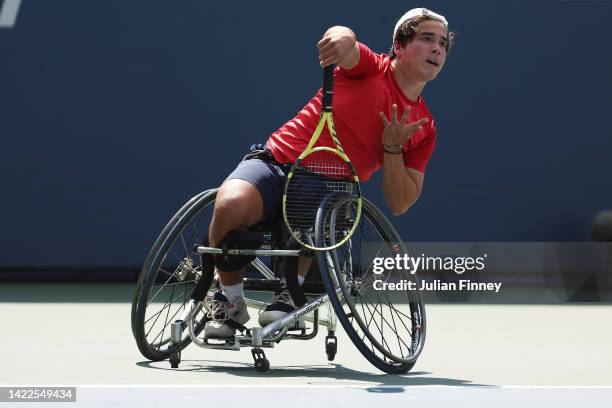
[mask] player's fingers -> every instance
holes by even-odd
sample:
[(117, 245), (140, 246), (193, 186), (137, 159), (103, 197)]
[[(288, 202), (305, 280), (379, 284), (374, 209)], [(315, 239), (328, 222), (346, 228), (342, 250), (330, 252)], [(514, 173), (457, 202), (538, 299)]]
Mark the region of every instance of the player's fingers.
[(328, 44), (322, 46), (318, 48), (319, 50), (319, 54), (327, 54), (335, 51), (335, 47), (332, 43), (328, 43)]
[(429, 122), (429, 118), (423, 118), (413, 123), (416, 127), (419, 127)]
[(320, 49), (323, 47), (327, 46), (330, 43), (331, 39), (330, 37), (324, 37), (317, 43), (317, 47)]
[(401, 124), (405, 124), (409, 114), (411, 110), (411, 107), (408, 105), (404, 107), (404, 110), (401, 118), (400, 121)]
[(411, 123), (410, 123), (407, 125), (411, 130), (414, 129), (421, 127), (421, 126), (429, 121), (429, 119), (427, 118), (423, 118)]
[(321, 67), (325, 67), (331, 64), (334, 64), (338, 62), (340, 60), (336, 57), (332, 57), (321, 60), (320, 59), (320, 63)]
[(407, 140), (411, 138), (413, 134), (417, 132), (418, 131), (422, 130), (422, 125), (428, 122), (428, 118), (424, 118), (407, 125), (402, 132), (402, 133), (406, 139)]
[(393, 122), (397, 122), (397, 105), (395, 104), (393, 104), (391, 108), (391, 119)]
[(388, 126), (390, 123), (386, 116), (385, 115), (381, 110), (379, 113), (379, 117), (380, 117), (382, 121), (385, 126)]
[(334, 47), (327, 50), (320, 52), (319, 55), (320, 60), (324, 60), (329, 58), (338, 57), (338, 54)]
[(334, 47), (330, 44), (328, 44), (321, 47), (319, 47), (319, 59), (322, 64), (324, 63), (328, 65), (332, 62), (325, 61), (327, 60), (325, 59), (329, 59), (333, 54)]

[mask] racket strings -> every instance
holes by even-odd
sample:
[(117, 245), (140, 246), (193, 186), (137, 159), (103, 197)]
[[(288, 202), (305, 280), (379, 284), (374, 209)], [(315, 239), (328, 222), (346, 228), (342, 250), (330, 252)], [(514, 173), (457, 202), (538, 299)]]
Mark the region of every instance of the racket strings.
[[(322, 214), (325, 221), (326, 241), (339, 241), (350, 231), (355, 220), (351, 211), (344, 211), (334, 222), (333, 229), (329, 224), (329, 216), (334, 206), (340, 199), (344, 199), (348, 196), (355, 196), (358, 190), (355, 179), (355, 175), (351, 167), (345, 162), (338, 158), (322, 160), (316, 160), (306, 157), (294, 170), (286, 191), (286, 214), (289, 228), (299, 241), (304, 242), (309, 239), (314, 240), (313, 236), (317, 213), (321, 207), (326, 211)], [(332, 230), (334, 237), (329, 235)]]
[(315, 161), (310, 160), (306, 161), (303, 161), (300, 166), (301, 171), (310, 172), (333, 179), (341, 179), (352, 178), (352, 173), (350, 169), (346, 163), (334, 162), (329, 162)]

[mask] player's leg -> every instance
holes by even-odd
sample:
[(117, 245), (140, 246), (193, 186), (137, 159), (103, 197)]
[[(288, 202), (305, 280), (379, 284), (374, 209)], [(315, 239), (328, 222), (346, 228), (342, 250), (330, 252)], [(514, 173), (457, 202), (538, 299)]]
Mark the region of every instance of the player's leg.
[[(219, 190), (215, 203), (215, 207), (210, 229), (209, 238), (211, 246), (220, 246), (232, 231), (246, 230), (250, 227), (266, 219), (273, 219), (277, 217), (275, 207), (280, 207), (278, 201), (281, 194), (283, 173), (271, 164), (259, 159), (252, 159), (241, 162), (238, 166), (228, 177)], [(236, 327), (243, 325), (249, 320), (249, 316), (244, 299), (244, 289), (242, 281), (246, 267), (221, 267), (217, 264), (217, 270), (221, 286), (221, 291), (214, 294), (211, 305), (211, 321), (207, 323), (205, 330), (205, 337), (210, 338), (232, 337), (235, 333)]]
[[(223, 183), (218, 192), (209, 233), (209, 244), (216, 248), (231, 231), (240, 230), (245, 230), (263, 219), (263, 210), (262, 197), (256, 188), (246, 180), (240, 179), (228, 179)], [(212, 320), (206, 324), (204, 335), (208, 338), (220, 338), (233, 336), (238, 325), (244, 325), (250, 318), (244, 298), (244, 293), (242, 280), (244, 275), (245, 267), (231, 270), (222, 270), (217, 267), (221, 290), (213, 295), (210, 308)]]
[[(281, 212), (282, 191), (286, 175), (282, 167), (270, 160), (253, 159), (241, 162), (220, 188), (215, 203), (215, 210), (211, 224), (209, 238), (211, 246), (218, 246), (227, 234), (236, 230), (243, 230), (264, 220), (274, 221), (280, 218)], [(231, 271), (217, 268), (222, 290), (214, 295), (211, 308), (213, 320), (206, 325), (205, 337), (230, 337), (234, 335), (236, 323), (244, 325), (249, 319), (245, 304), (242, 280), (244, 276), (245, 268)], [(283, 285), (269, 307), (261, 314), (265, 316), (259, 323), (265, 325), (285, 315), (296, 308), (285, 285)], [(300, 258), (298, 262), (298, 282), (303, 283), (312, 261), (310, 258)]]
[[(259, 316), (258, 322), (262, 327), (282, 318), (296, 309), (296, 306), (292, 298), (284, 277), (281, 280), (282, 285), (275, 293), (275, 295), (272, 300)], [(312, 263), (312, 258), (308, 257), (298, 257), (298, 274), (297, 279), (300, 286), (304, 283), (306, 276)], [(299, 321), (296, 328), (301, 328), (306, 324), (302, 321)]]

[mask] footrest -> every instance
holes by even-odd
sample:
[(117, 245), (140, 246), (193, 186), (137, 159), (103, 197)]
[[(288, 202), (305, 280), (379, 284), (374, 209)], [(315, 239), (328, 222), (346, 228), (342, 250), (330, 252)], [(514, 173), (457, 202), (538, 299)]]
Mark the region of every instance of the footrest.
[(236, 336), (231, 338), (222, 338), (204, 339), (201, 346), (204, 348), (217, 349), (221, 349), (239, 351), (240, 349), (240, 336)]

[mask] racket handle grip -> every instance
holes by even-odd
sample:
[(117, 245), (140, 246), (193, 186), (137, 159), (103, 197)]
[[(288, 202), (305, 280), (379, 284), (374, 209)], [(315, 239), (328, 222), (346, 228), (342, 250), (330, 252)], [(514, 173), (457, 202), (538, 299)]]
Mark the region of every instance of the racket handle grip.
[(323, 74), (322, 102), (322, 108), (324, 112), (330, 112), (332, 108), (333, 86), (333, 75), (335, 66), (336, 65), (332, 64), (324, 67)]

